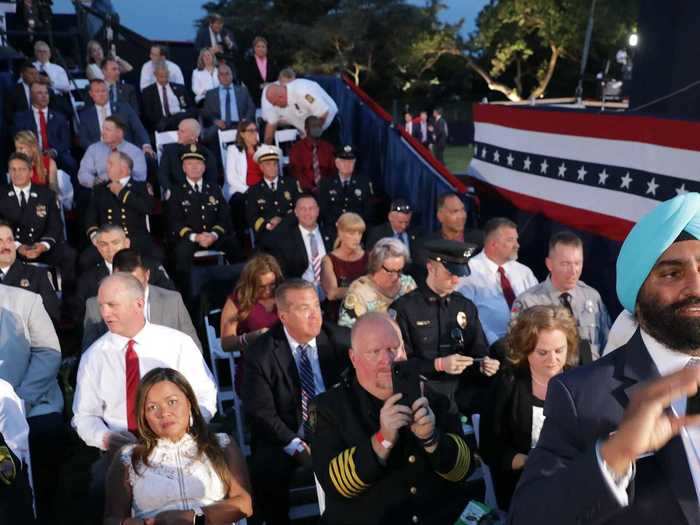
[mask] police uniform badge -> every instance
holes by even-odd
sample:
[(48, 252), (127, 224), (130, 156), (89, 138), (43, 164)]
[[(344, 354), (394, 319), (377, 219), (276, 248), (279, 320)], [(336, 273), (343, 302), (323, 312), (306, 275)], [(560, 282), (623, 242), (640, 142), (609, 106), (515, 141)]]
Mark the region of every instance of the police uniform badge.
[(362, 194), (362, 190), (360, 188), (356, 188), (354, 192), (357, 197), (360, 198), (361, 198)]
[(23, 288), (28, 288), (30, 285), (30, 283), (28, 279), (24, 278), (20, 280), (20, 286)]
[(591, 313), (595, 312), (594, 311), (594, 305), (593, 301), (589, 299), (590, 300), (586, 300), (585, 305), (584, 307), (586, 312)]
[(12, 197), (13, 196), (15, 195), (14, 191), (10, 191), (9, 193), (8, 191), (8, 196)]
[(38, 196), (38, 194), (34, 192), (30, 192), (30, 198), (37, 198)]
[(45, 218), (47, 214), (47, 209), (45, 205), (37, 205), (36, 208), (36, 215), (41, 218)]
[(288, 201), (292, 200), (291, 199), (291, 194), (287, 191), (285, 191), (284, 194), (284, 198)]
[(209, 198), (209, 202), (211, 205), (215, 205), (217, 202), (215, 197), (214, 196), (210, 196)]
[(461, 311), (457, 313), (456, 319), (458, 324), (461, 329), (466, 329), (468, 322), (465, 312)]
[(190, 147), (190, 152), (195, 153), (197, 152), (197, 148), (196, 144), (191, 144)]
[(304, 96), (306, 100), (309, 104), (313, 104), (315, 101), (314, 97), (312, 95), (308, 94)]

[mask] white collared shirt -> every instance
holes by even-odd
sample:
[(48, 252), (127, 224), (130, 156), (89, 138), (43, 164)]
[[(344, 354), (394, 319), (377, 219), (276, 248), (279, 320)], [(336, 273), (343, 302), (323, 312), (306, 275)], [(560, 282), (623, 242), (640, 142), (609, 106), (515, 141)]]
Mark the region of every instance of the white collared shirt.
[(110, 263), (106, 261), (104, 261), (105, 264), (108, 270), (110, 276), (113, 272), (113, 263)]
[[(144, 88), (156, 82), (154, 71), (154, 63), (149, 59), (142, 67), (140, 78), (140, 89), (142, 92)], [(168, 68), (170, 82), (184, 85), (185, 83), (182, 71), (178, 65), (168, 60), (164, 60)]]
[(39, 72), (45, 71), (52, 83), (51, 88), (54, 92), (60, 92), (64, 93), (70, 91), (70, 86), (67, 74), (64, 68), (59, 65), (49, 62), (43, 63), (36, 61), (33, 64)]
[[(181, 108), (180, 103), (177, 97), (171, 87), (169, 82), (165, 87), (169, 107), (168, 108), (171, 115), (173, 115), (181, 112)], [(163, 86), (157, 83), (157, 90), (160, 101), (163, 114), (164, 116), (166, 114), (164, 101), (163, 100)]]
[[(461, 279), (457, 290), (473, 302), (477, 307), (481, 324), (489, 344), (492, 344), (506, 335), (511, 316), (511, 311), (504, 296), (497, 264), (487, 257), (483, 250), (481, 252), (469, 260), (470, 275)], [(516, 297), (538, 283), (531, 269), (516, 261), (510, 261), (502, 265)]]
[(199, 181), (194, 181), (187, 177), (186, 178), (188, 184), (189, 184), (193, 191), (197, 192), (201, 192), (203, 188), (202, 179), (198, 180)]
[[(325, 391), (325, 384), (322, 376), (319, 359), (316, 339), (314, 338), (305, 344), (309, 347), (307, 353), (312, 369), (314, 379), (315, 391), (317, 396)], [(300, 366), (301, 352), (299, 349), (300, 343), (293, 339), (284, 326), (284, 332), (286, 337), (300, 377), (301, 373)], [(288, 455), (294, 455), (301, 443), (301, 438), (309, 438), (303, 434), (303, 422), (297, 432), (298, 437), (294, 439), (283, 448)]]
[(30, 453), (28, 439), (29, 433), (29, 429), (25, 415), (25, 409), (24, 402), (19, 397), (10, 383), (0, 378), (0, 415), (0, 432), (10, 450), (20, 459), (28, 465), (30, 464)]
[(112, 115), (111, 106), (109, 102), (102, 106), (95, 104), (95, 108), (97, 112), (98, 121), (99, 125), (99, 129), (102, 130), (103, 125), (106, 118)]
[(144, 316), (146, 321), (150, 323), (150, 309), (149, 296), (150, 288), (147, 284), (144, 290)]
[(279, 185), (279, 177), (275, 177), (273, 180), (269, 180), (265, 179), (264, 180), (269, 189), (273, 190), (273, 183), (275, 192), (278, 189)]
[(22, 87), (27, 101), (28, 107), (32, 107), (31, 98), (31, 91), (30, 86), (20, 79), (19, 83)]
[(24, 193), (25, 200), (28, 204), (31, 193), (31, 184), (28, 184), (26, 187), (22, 188), (13, 185), (14, 192), (18, 202), (21, 206), (21, 194)]
[(336, 115), (338, 110), (336, 103), (318, 83), (305, 79), (296, 79), (286, 85), (287, 89), (287, 107), (278, 107), (271, 104), (265, 95), (267, 87), (263, 92), (261, 99), (261, 105), (262, 119), (269, 123), (276, 125), (283, 122), (296, 127), (304, 136), (305, 132), (305, 121), (307, 117), (312, 116), (321, 117), (327, 114), (322, 127), (324, 131), (329, 127)]
[(315, 284), (315, 278), (313, 266), (313, 262), (311, 253), (310, 236), (312, 233), (315, 237), (318, 249), (318, 253), (321, 258), (326, 255), (326, 251), (322, 236), (318, 224), (313, 231), (306, 230), (300, 223), (298, 226), (301, 233), (302, 240), (303, 240), (309, 263), (307, 268), (301, 277), (302, 279)]
[[(104, 436), (110, 432), (122, 432), (127, 430), (126, 375), (125, 352), (129, 338), (108, 332), (89, 347), (80, 360), (73, 406), (74, 415), (72, 424), (83, 441), (89, 446), (103, 448)], [(195, 393), (206, 421), (210, 420), (216, 412), (216, 402), (217, 390), (211, 373), (194, 341), (187, 335), (174, 329), (146, 322), (142, 330), (132, 338), (136, 343), (134, 348), (139, 358), (139, 368), (141, 376), (157, 367), (168, 367), (180, 371), (187, 379)]]

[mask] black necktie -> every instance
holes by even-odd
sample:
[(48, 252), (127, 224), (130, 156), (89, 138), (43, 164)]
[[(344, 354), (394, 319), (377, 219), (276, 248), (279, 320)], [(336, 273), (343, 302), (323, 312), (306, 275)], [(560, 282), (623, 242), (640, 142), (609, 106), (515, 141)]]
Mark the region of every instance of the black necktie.
[(2, 282), (4, 280), (5, 274), (1, 268), (0, 270), (0, 282)]
[(276, 184), (275, 182), (271, 182), (270, 185), (270, 187), (273, 192), (276, 191)]
[(571, 315), (575, 317), (572, 306), (571, 301), (572, 297), (570, 293), (566, 292), (564, 292), (559, 296), (560, 302), (563, 306), (567, 308), (571, 314)]
[(226, 93), (225, 100), (225, 122), (227, 126), (230, 126), (232, 117), (231, 106), (231, 88), (225, 88)]
[(164, 84), (162, 87), (162, 91), (163, 105), (165, 116), (167, 117), (171, 116), (171, 115), (168, 98), (166, 87)]
[(27, 202), (25, 195), (25, 193), (22, 189), (20, 192), (20, 206), (23, 211), (26, 208)]
[(311, 426), (309, 418), (309, 403), (316, 396), (316, 391), (313, 371), (308, 354), (310, 347), (307, 345), (298, 345), (299, 357), (299, 373), (302, 392), (301, 400), (302, 402), (302, 419), (305, 439), (308, 440), (311, 436)]

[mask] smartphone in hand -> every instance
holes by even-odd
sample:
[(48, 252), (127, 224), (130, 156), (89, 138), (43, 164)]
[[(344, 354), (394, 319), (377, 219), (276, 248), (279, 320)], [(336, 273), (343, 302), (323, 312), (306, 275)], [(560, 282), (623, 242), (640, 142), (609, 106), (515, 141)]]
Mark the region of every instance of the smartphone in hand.
[(394, 393), (399, 393), (403, 394), (398, 403), (406, 406), (411, 407), (416, 400), (422, 396), (420, 385), (420, 374), (415, 364), (405, 361), (400, 361), (392, 364), (392, 375), (393, 389)]

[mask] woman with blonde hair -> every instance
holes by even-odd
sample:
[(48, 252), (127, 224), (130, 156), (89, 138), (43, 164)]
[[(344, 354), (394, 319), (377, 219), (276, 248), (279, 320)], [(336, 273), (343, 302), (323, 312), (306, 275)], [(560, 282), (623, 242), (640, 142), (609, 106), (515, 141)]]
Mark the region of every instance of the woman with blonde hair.
[(192, 79), (191, 83), (193, 92), (195, 96), (195, 101), (198, 105), (203, 102), (206, 92), (219, 86), (217, 63), (216, 57), (210, 48), (202, 48), (199, 53), (196, 68), (192, 74)]
[(322, 258), (321, 273), (321, 285), (326, 298), (326, 318), (333, 322), (337, 322), (339, 313), (340, 301), (344, 298), (351, 283), (367, 272), (368, 256), (362, 246), (362, 238), (366, 228), (364, 220), (356, 213), (348, 212), (341, 215), (336, 222), (337, 235), (334, 244), (334, 250)]
[(508, 366), (504, 367), (492, 384), (492, 394), (481, 417), (480, 430), (481, 453), (492, 472), (499, 507), (504, 510), (508, 508), (513, 492), (526, 463), (529, 452), (536, 444), (545, 419), (543, 409), (550, 379), (578, 363), (578, 352), (579, 340), (576, 322), (568, 309), (558, 306), (540, 305), (523, 310), (512, 323), (506, 341)]
[[(88, 80), (99, 79), (105, 79), (101, 68), (103, 60), (105, 59), (104, 51), (100, 43), (94, 39), (87, 42), (86, 50), (87, 66), (85, 72)], [(115, 55), (114, 59), (118, 66), (121, 73), (124, 74), (130, 72), (133, 68), (129, 63)]]
[(17, 133), (14, 138), (15, 150), (25, 155), (31, 159), (32, 163), (32, 172), (31, 183), (40, 186), (47, 186), (58, 195), (59, 192), (57, 167), (56, 163), (49, 155), (41, 153), (39, 147), (36, 135), (31, 131), (25, 130)]

